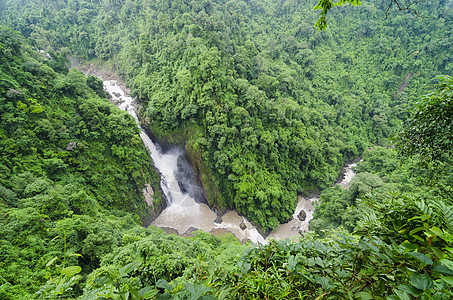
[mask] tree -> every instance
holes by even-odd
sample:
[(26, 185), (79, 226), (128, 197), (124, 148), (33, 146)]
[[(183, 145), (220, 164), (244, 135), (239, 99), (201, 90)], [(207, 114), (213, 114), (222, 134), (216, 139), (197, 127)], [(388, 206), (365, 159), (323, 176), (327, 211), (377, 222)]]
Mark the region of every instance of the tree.
[[(328, 12), (332, 7), (337, 6), (342, 6), (348, 3), (354, 6), (361, 5), (361, 0), (339, 0), (338, 2), (334, 2), (331, 0), (319, 0), (318, 4), (313, 8), (316, 10), (320, 9), (323, 10), (319, 13), (319, 17), (320, 16), (315, 25), (315, 27), (318, 27), (318, 30), (325, 30), (327, 27), (327, 20), (326, 16)], [(413, 6), (426, 0), (403, 1), (399, 0), (390, 0), (389, 5), (385, 12), (386, 19), (392, 6), (396, 6), (397, 10), (403, 11), (407, 10), (412, 12), (419, 16), (420, 16), (418, 12)]]
[(425, 162), (434, 161), (451, 162), (453, 151), (453, 78), (449, 76), (440, 77), (437, 85), (437, 89), (433, 92), (425, 96), (415, 104), (408, 118), (400, 131), (396, 135), (397, 147), (402, 154), (406, 156), (410, 156), (419, 155)]

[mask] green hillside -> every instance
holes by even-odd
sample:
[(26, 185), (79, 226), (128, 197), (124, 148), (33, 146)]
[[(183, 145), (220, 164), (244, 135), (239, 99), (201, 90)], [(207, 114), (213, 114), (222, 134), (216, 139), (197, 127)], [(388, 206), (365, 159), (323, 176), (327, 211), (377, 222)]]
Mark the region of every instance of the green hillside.
[[(120, 245), (121, 241), (106, 233), (115, 229), (111, 227), (105, 228), (105, 222), (138, 224), (150, 214), (150, 208), (145, 204), (141, 191), (146, 183), (151, 183), (156, 191), (155, 204), (160, 204), (158, 178), (151, 166), (151, 161), (138, 134), (138, 130), (132, 117), (109, 103), (103, 91), (102, 82), (94, 77), (87, 77), (75, 69), (67, 71), (67, 60), (59, 53), (46, 54), (33, 49), (20, 34), (0, 26), (0, 112), (1, 116), (0, 129), (0, 223), (1, 257), (0, 270), (1, 278), (10, 284), (27, 286), (28, 291), (33, 291), (46, 281), (44, 267), (50, 258), (63, 251), (59, 240), (53, 240), (66, 229), (69, 246), (83, 255), (81, 263), (87, 273), (98, 265), (101, 254), (108, 253), (113, 245)], [(101, 250), (96, 244), (104, 244)], [(127, 215), (125, 211), (135, 212)]]
[[(385, 20), (386, 1), (368, 1), (357, 7), (336, 7), (329, 11), (327, 30), (319, 31), (314, 27), (319, 13), (313, 10), (316, 2), (303, 1), (237, 0), (170, 1), (162, 0), (76, 0), (22, 1), (0, 0), (0, 45), (0, 299), (400, 299), (451, 299), (453, 282), (452, 109), (452, 32), (453, 8), (448, 1), (428, 1), (416, 4), (418, 14), (393, 11)], [(272, 242), (267, 246), (239, 245), (232, 236), (216, 237), (199, 231), (191, 239), (164, 234), (160, 229), (140, 227), (152, 209), (143, 201), (142, 188), (150, 181), (156, 193), (154, 204), (161, 203), (158, 178), (132, 118), (107, 102), (99, 79), (68, 69), (67, 55), (114, 65), (119, 76), (125, 81), (142, 106), (141, 122), (159, 139), (184, 145), (205, 189), (210, 205), (222, 211), (232, 208), (249, 218), (265, 233), (292, 217), (298, 194), (321, 193), (310, 233), (296, 241)], [(364, 156), (349, 190), (332, 187), (346, 161)]]
[(184, 140), (200, 174), (211, 204), (222, 209), (234, 208), (255, 222), (264, 230), (272, 229), (289, 218), (295, 207), (297, 193), (319, 190), (330, 186), (336, 179), (345, 160), (359, 157), (372, 142), (387, 146), (390, 132), (404, 115), (409, 98), (429, 92), (433, 77), (451, 73), (451, 11), (441, 2), (428, 2), (419, 6), (419, 10), (433, 18), (421, 18), (409, 13), (393, 14), (385, 21), (382, 8), (386, 2), (372, 1), (354, 9), (346, 7), (333, 10), (328, 29), (319, 33), (313, 26), (317, 18), (313, 3), (296, 1), (220, 1), (178, 1), (51, 1), (45, 5), (37, 2), (7, 5), (3, 15), (9, 25), (31, 37), (36, 45), (47, 48), (68, 48), (70, 52), (88, 58), (113, 59), (119, 72), (145, 107), (142, 113), (153, 133), (158, 136), (177, 136), (175, 140)]

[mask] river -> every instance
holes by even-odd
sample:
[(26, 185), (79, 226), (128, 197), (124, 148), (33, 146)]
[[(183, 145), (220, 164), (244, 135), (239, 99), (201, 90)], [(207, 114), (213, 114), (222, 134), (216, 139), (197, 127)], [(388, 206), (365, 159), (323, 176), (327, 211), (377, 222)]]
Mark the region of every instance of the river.
[[(249, 240), (255, 243), (267, 243), (271, 238), (276, 240), (298, 236), (309, 229), (309, 222), (313, 217), (314, 209), (313, 202), (320, 200), (316, 197), (306, 198), (299, 196), (297, 206), (293, 215), (293, 219), (286, 223), (282, 224), (265, 238), (259, 232), (245, 217), (239, 216), (237, 212), (232, 210), (218, 218), (217, 214), (203, 201), (202, 190), (191, 166), (185, 158), (183, 149), (175, 146), (165, 151), (157, 144), (153, 142), (145, 132), (141, 129), (140, 136), (144, 144), (150, 151), (153, 162), (155, 166), (161, 174), (161, 188), (167, 200), (167, 206), (157, 218), (153, 221), (152, 225), (183, 235), (187, 235), (198, 228), (214, 234), (231, 232), (242, 242)], [(138, 128), (140, 125), (135, 110), (133, 99), (123, 89), (116, 80), (104, 80), (104, 88), (110, 94), (112, 103), (116, 104), (121, 109), (132, 115), (136, 121)], [(348, 165), (344, 178), (340, 185), (346, 188), (355, 174), (352, 170), (352, 165)], [(302, 221), (298, 217), (302, 209), (305, 213)]]

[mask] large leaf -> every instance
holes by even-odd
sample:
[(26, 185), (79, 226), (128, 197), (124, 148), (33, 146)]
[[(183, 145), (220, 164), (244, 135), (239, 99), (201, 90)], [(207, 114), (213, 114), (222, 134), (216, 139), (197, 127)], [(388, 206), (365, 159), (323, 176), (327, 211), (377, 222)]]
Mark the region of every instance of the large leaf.
[(157, 287), (165, 289), (170, 292), (173, 290), (173, 286), (168, 283), (165, 279), (159, 279), (156, 283), (156, 285)]
[(140, 262), (132, 262), (122, 267), (119, 271), (119, 275), (120, 277), (124, 277), (126, 275), (134, 269), (138, 267), (139, 263)]
[(451, 260), (445, 259), (441, 259), (440, 262), (449, 269), (453, 271), (453, 262)]
[(320, 277), (316, 276), (315, 278), (315, 282), (321, 285), (323, 289), (330, 289), (328, 288), (332, 287), (332, 284), (330, 282), (329, 278), (324, 277)]
[(422, 290), (431, 289), (433, 286), (433, 280), (426, 274), (413, 274), (411, 277), (411, 284), (415, 287)]
[(356, 297), (362, 300), (372, 300), (373, 298), (372, 294), (371, 294), (367, 292), (362, 292), (364, 291), (357, 293)]
[(404, 291), (406, 293), (412, 295), (418, 295), (422, 293), (423, 292), (418, 289), (417, 289), (412, 286), (407, 285), (403, 284), (401, 284), (398, 286), (398, 290)]
[(447, 266), (441, 265), (437, 265), (433, 267), (433, 271), (444, 274), (449, 275), (453, 275), (453, 271), (446, 267)]
[(199, 299), (205, 294), (211, 291), (213, 289), (212, 288), (201, 285), (193, 284), (187, 284), (186, 283), (185, 288), (190, 294), (188, 299), (191, 300), (195, 300)]
[(450, 234), (453, 234), (453, 206), (445, 206), (443, 211), (443, 218), (447, 226), (448, 230)]
[(148, 286), (139, 290), (138, 293), (142, 298), (143, 299), (149, 299), (153, 297), (158, 294), (158, 290), (150, 286)]
[(408, 253), (414, 257), (421, 262), (426, 264), (428, 265), (432, 265), (433, 263), (433, 261), (429, 257), (422, 253), (417, 252)]
[(410, 297), (406, 292), (395, 289), (394, 291), (397, 296), (398, 296), (400, 300), (410, 300)]
[(71, 277), (78, 273), (82, 270), (80, 266), (71, 266), (63, 269), (61, 273), (63, 275), (68, 275), (66, 276)]
[(453, 286), (453, 278), (451, 277), (442, 277), (442, 280), (448, 284), (452, 286)]

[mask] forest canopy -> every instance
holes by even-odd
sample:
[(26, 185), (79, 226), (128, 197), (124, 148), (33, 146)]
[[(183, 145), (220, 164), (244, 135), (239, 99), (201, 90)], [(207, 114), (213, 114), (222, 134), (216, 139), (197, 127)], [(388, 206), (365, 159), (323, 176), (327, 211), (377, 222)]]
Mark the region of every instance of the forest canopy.
[(39, 2), (9, 3), (2, 12), (2, 20), (32, 39), (38, 47), (62, 49), (86, 58), (114, 59), (119, 73), (126, 81), (143, 106), (142, 116), (150, 129), (158, 138), (173, 136), (175, 140), (183, 140), (199, 173), (211, 204), (221, 209), (234, 208), (252, 220), (266, 232), (290, 218), (295, 207), (298, 193), (306, 193), (329, 187), (336, 179), (344, 162), (362, 155), (370, 143), (387, 145), (390, 133), (404, 115), (410, 98), (428, 92), (432, 77), (451, 73), (451, 42), (447, 37), (451, 31), (451, 11), (442, 4), (429, 1), (420, 5), (420, 9), (438, 17), (424, 19), (411, 15), (395, 15), (393, 19), (383, 20), (381, 7), (387, 2), (382, 0), (368, 2), (352, 10), (342, 8), (332, 15), (332, 27), (323, 32), (317, 32), (313, 26), (317, 17), (312, 4), (298, 1), (205, 1), (201, 2), (137, 1), (80, 1), (69, 2), (51, 1), (44, 5)]
[[(220, 298), (451, 299), (453, 287), (451, 133), (452, 8), (442, 2), (429, 1), (419, 4), (420, 11), (435, 17), (422, 19), (408, 13), (382, 19), (388, 1), (369, 1), (354, 9), (341, 8), (329, 12), (329, 26), (320, 33), (313, 26), (318, 18), (314, 2), (255, 0), (158, 1), (124, 0), (20, 1), (0, 0), (0, 23), (14, 29), (0, 27), (0, 169), (0, 298), (152, 299)], [(198, 231), (189, 239), (165, 234), (161, 229), (140, 227), (139, 218), (150, 212), (140, 192), (145, 183), (152, 182), (158, 198), (158, 181), (133, 119), (107, 102), (99, 80), (68, 68), (67, 55), (112, 63), (142, 107), (142, 121), (157, 138), (184, 143), (205, 187), (211, 206), (222, 209), (235, 208), (267, 233), (292, 216), (298, 194), (322, 192), (312, 227), (316, 231), (296, 241), (273, 241), (266, 245), (240, 245), (231, 236), (217, 237)], [(348, 191), (333, 186), (345, 162), (363, 156), (356, 169), (357, 174)], [(396, 129), (395, 140), (388, 140)]]

